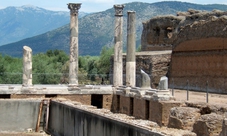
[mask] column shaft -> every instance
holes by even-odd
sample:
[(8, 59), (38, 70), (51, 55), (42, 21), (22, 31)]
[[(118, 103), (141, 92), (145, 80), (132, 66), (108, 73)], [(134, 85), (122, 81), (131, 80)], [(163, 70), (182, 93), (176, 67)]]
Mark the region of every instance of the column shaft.
[(68, 3), (68, 7), (70, 10), (70, 56), (69, 73), (69, 85), (78, 85), (78, 53), (78, 11), (80, 8), (81, 4)]
[(133, 11), (128, 11), (127, 26), (127, 48), (126, 65), (126, 86), (128, 86), (135, 87), (136, 79), (136, 67), (135, 52), (136, 44), (135, 37), (136, 39), (135, 28), (136, 19), (135, 16), (135, 12)]
[(113, 86), (121, 86), (123, 81), (122, 80), (123, 73), (122, 66), (122, 41), (123, 25), (123, 11), (124, 5), (114, 5), (115, 11), (115, 32), (114, 39), (115, 43), (114, 48), (114, 62), (113, 79)]

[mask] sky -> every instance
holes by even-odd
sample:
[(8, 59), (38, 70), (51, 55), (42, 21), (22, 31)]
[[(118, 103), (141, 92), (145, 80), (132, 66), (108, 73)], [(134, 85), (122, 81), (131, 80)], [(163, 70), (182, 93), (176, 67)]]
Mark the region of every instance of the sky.
[[(6, 8), (6, 7), (10, 6), (14, 6), (19, 7), (25, 5), (31, 5), (39, 7), (50, 10), (59, 11), (69, 11), (67, 7), (67, 3), (82, 3), (80, 11), (87, 12), (97, 12), (106, 10), (113, 7), (114, 4), (122, 4), (131, 2), (135, 2), (136, 0), (132, 1), (134, 0), (0, 0), (0, 9)], [(188, 2), (192, 3), (201, 4), (226, 4), (227, 6), (227, 0), (174, 0), (177, 1)], [(144, 2), (151, 3), (163, 1), (164, 0), (137, 0), (137, 2)], [(170, 0), (166, 0), (164, 1), (168, 1)]]

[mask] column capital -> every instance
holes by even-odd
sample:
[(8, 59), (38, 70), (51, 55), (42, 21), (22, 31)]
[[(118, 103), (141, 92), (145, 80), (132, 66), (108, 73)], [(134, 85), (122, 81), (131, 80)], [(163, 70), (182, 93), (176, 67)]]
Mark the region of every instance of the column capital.
[(137, 12), (133, 11), (127, 11), (128, 14), (135, 14)]
[(81, 6), (81, 3), (68, 3), (70, 4), (66, 4), (68, 5), (68, 9), (70, 9), (70, 14), (75, 14), (73, 15), (78, 14), (78, 12)]
[(115, 11), (115, 16), (123, 16), (123, 8), (126, 6), (124, 5), (114, 5)]

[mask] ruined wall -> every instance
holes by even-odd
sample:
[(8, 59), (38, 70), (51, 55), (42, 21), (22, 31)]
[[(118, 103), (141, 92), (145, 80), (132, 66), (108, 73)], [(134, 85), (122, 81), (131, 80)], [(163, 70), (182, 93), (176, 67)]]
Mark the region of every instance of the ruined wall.
[(167, 50), (171, 50), (173, 41), (176, 39), (177, 34), (180, 21), (181, 21), (185, 18), (181, 16), (180, 17), (176, 16), (159, 16), (154, 18), (153, 18), (146, 22), (143, 22), (143, 29), (141, 37), (141, 50), (144, 51), (154, 51)]
[[(141, 86), (141, 78), (140, 69), (142, 69), (150, 76), (151, 80), (151, 86), (152, 88), (156, 88), (157, 87), (161, 77), (166, 75), (167, 74), (170, 61), (171, 57), (171, 51), (158, 51), (156, 52), (137, 52), (136, 55), (136, 86), (139, 87)], [(126, 80), (125, 76), (126, 72), (126, 54), (123, 54), (123, 82), (124, 86), (126, 84)], [(113, 64), (113, 56), (111, 59), (110, 79), (110, 83), (112, 83)]]
[(186, 21), (194, 18), (198, 19), (191, 24), (183, 26), (177, 37), (178, 37), (174, 42), (170, 68), (169, 71), (169, 81), (170, 87), (173, 87), (183, 89), (187, 89), (187, 79), (188, 81), (188, 85), (190, 90), (206, 91), (207, 87), (209, 92), (226, 93), (227, 87), (227, 73), (226, 75), (227, 69), (227, 12), (214, 11), (210, 13), (199, 13), (191, 15), (186, 17)]
[[(190, 9), (188, 11), (184, 12), (178, 12), (176, 16), (171, 15), (167, 16), (158, 16), (151, 19), (145, 22), (143, 22), (143, 31), (141, 37), (141, 50), (144, 51), (153, 51), (168, 50), (172, 50), (172, 47), (175, 41), (175, 40), (179, 40), (179, 36), (178, 36), (180, 32), (185, 26), (195, 24), (202, 21), (203, 22), (208, 19), (213, 20), (217, 19), (216, 18), (226, 14), (226, 12), (215, 10), (211, 12), (206, 11), (202, 11)], [(186, 39), (182, 39), (180, 40), (184, 40)]]

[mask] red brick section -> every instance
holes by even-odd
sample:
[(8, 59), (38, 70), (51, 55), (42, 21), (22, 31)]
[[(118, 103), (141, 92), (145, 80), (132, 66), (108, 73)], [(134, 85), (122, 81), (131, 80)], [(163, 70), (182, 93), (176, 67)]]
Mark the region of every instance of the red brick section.
[(127, 115), (130, 115), (131, 111), (130, 106), (131, 108), (130, 101), (130, 97), (122, 96), (120, 96), (120, 107), (119, 112)]
[(161, 101), (163, 102), (155, 101), (150, 101), (150, 109), (149, 114), (150, 112), (149, 119), (149, 120), (153, 121), (157, 123), (161, 126), (167, 126), (168, 124), (169, 117), (170, 113), (170, 109), (174, 107), (178, 107), (182, 105), (182, 102), (174, 101)]
[(133, 116), (136, 118), (142, 119), (146, 119), (146, 109), (147, 111), (146, 106), (146, 100), (137, 98), (134, 98), (134, 102), (133, 106), (134, 104), (133, 111)]
[(102, 107), (105, 109), (107, 109), (111, 110), (112, 103), (113, 95), (103, 95), (103, 103)]
[(68, 99), (72, 101), (76, 101), (86, 105), (91, 105), (91, 95), (77, 94), (63, 94), (65, 95), (60, 94), (59, 93), (58, 98), (63, 98)]

